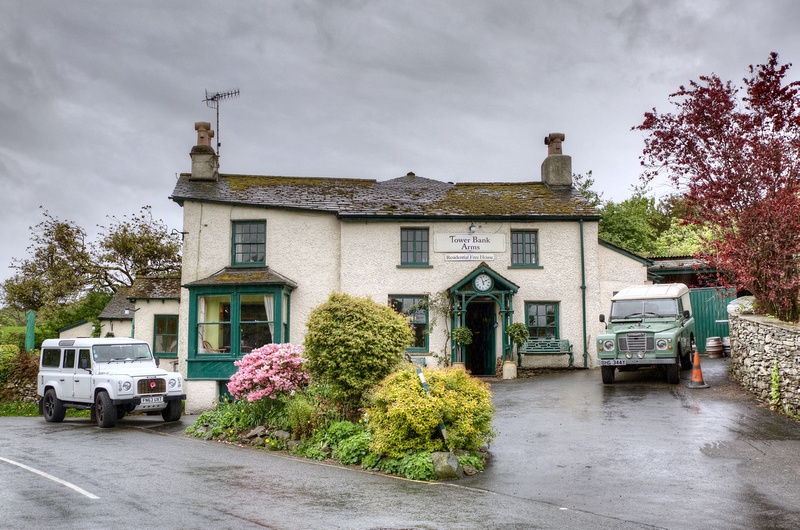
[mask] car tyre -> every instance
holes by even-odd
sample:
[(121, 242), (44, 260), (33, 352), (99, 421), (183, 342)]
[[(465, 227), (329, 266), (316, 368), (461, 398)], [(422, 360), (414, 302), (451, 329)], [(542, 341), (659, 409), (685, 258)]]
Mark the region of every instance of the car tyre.
[(95, 403), (96, 413), (96, 420), (99, 427), (104, 428), (110, 428), (115, 426), (117, 419), (117, 408), (113, 405), (108, 393), (104, 391), (101, 391), (97, 394)]
[(601, 369), (602, 376), (602, 380), (604, 384), (613, 384), (615, 377), (615, 366), (602, 366)]
[(693, 365), (692, 352), (690, 351), (685, 354), (681, 355), (681, 351), (679, 349), (679, 354), (681, 365), (681, 369), (686, 370), (691, 369)]
[(182, 404), (181, 400), (173, 400), (167, 402), (167, 407), (161, 411), (161, 415), (165, 422), (174, 422), (180, 420), (182, 413)]
[(66, 410), (61, 400), (58, 399), (54, 389), (50, 388), (45, 393), (43, 400), (43, 413), (44, 417), (47, 422), (60, 422), (65, 418)]
[(680, 381), (679, 365), (677, 362), (673, 364), (666, 365), (666, 372), (667, 382), (670, 384), (678, 384)]

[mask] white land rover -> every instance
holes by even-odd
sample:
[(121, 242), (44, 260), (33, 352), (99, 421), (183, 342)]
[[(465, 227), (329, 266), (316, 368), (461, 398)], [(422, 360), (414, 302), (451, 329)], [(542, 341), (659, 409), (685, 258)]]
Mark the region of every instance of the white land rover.
[(169, 422), (178, 421), (182, 414), (183, 384), (181, 374), (158, 368), (148, 344), (141, 340), (117, 338), (78, 338), (74, 339), (46, 339), (41, 346), (40, 366), (37, 382), (40, 412), (48, 422), (62, 422), (67, 408), (91, 410), (99, 426), (104, 428), (113, 427), (126, 413), (160, 411), (164, 420)]

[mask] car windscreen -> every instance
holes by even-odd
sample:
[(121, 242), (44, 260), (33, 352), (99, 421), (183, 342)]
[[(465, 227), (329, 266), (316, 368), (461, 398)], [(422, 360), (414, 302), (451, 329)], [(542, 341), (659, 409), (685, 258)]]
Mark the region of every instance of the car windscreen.
[(612, 302), (611, 319), (641, 318), (648, 317), (675, 317), (678, 313), (678, 307), (677, 300), (672, 298), (666, 298), (664, 299), (646, 299), (620, 300)]
[(150, 347), (146, 344), (114, 344), (112, 345), (94, 345), (92, 349), (94, 360), (98, 362), (123, 361), (129, 361), (151, 359)]

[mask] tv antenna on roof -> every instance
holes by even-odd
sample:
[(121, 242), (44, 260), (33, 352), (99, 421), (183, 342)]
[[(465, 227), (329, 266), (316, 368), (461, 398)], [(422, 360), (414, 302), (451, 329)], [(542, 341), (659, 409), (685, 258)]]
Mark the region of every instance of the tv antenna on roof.
[(226, 92), (221, 92), (211, 93), (207, 90), (205, 90), (206, 97), (203, 101), (207, 104), (208, 107), (216, 109), (216, 130), (217, 146), (216, 153), (219, 157), (220, 148), (221, 144), (220, 140), (219, 121), (219, 102), (224, 99), (234, 98), (239, 96), (239, 88), (233, 89)]

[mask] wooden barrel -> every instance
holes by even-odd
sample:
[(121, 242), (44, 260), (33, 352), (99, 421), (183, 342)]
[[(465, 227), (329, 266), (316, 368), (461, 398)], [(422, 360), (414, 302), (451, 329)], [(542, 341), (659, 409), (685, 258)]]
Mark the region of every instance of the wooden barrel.
[(706, 352), (709, 358), (719, 358), (723, 356), (723, 349), (722, 342), (720, 337), (708, 337), (706, 341)]

